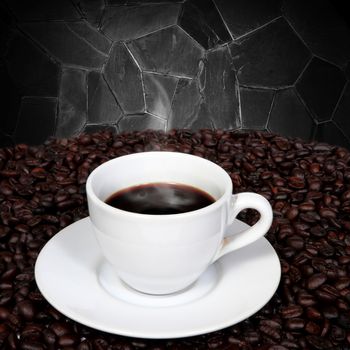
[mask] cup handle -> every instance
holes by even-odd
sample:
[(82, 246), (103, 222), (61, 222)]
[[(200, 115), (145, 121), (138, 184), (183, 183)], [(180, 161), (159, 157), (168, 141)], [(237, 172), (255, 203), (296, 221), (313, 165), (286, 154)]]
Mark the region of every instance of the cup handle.
[(266, 198), (259, 194), (248, 192), (244, 192), (232, 196), (229, 209), (228, 220), (228, 225), (232, 224), (239, 212), (245, 209), (249, 208), (257, 210), (260, 214), (260, 217), (257, 223), (248, 229), (232, 235), (224, 237), (222, 243), (213, 260), (214, 262), (227, 253), (234, 251), (252, 243), (267, 233), (272, 223), (273, 215), (272, 209)]

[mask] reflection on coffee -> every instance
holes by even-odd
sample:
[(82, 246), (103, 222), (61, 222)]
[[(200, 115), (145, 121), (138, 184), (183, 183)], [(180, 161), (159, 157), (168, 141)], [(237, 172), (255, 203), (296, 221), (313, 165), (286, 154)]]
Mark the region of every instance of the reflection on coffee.
[(147, 184), (137, 185), (118, 191), (110, 196), (105, 202), (113, 207), (130, 212), (145, 214), (156, 214), (160, 215), (169, 214), (176, 214), (188, 212), (200, 209), (209, 205), (216, 201), (214, 198), (203, 190), (185, 184), (169, 183), (149, 183)]

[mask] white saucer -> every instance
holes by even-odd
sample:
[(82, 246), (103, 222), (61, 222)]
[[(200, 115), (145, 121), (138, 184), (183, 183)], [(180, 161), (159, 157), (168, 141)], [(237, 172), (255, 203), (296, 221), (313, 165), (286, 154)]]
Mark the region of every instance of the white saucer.
[[(151, 296), (136, 291), (127, 286), (114, 275), (109, 265), (102, 257), (91, 227), (90, 218), (85, 218), (67, 227), (55, 235), (40, 252), (35, 265), (35, 278), (41, 292), (51, 305), (71, 319), (96, 329), (111, 333), (135, 337), (160, 339), (193, 336), (219, 330), (242, 321), (256, 312), (266, 304), (276, 291), (281, 277), (280, 262), (274, 249), (266, 239), (262, 238), (248, 246), (225, 256), (214, 264), (191, 286), (184, 291), (169, 296)], [(240, 232), (248, 226), (237, 219), (232, 226), (228, 228), (228, 232)]]

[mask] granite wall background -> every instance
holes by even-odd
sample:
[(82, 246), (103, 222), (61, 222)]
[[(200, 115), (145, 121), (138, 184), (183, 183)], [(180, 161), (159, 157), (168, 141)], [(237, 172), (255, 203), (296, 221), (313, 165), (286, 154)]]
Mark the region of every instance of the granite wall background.
[(296, 1), (292, 0), (189, 0), (185, 1), (83, 0), (8, 0), (0, 2), (0, 68), (1, 94), (0, 145), (24, 142), (32, 144), (43, 143), (49, 136), (68, 137), (109, 126), (119, 132), (129, 130), (185, 128), (208, 128), (269, 130), (283, 135), (324, 141), (350, 148), (350, 33), (349, 24), (336, 3), (325, 0)]

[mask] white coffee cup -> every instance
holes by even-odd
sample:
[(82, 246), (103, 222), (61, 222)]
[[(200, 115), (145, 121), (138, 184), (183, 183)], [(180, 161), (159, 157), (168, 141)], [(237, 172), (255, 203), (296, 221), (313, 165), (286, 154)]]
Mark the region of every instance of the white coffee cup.
[[(119, 157), (106, 162), (95, 169), (88, 178), (86, 186), (89, 212), (94, 231), (104, 257), (113, 267), (120, 279), (133, 288), (144, 293), (157, 294), (166, 294), (179, 291), (191, 285), (209, 266), (223, 255), (243, 247), (257, 240), (267, 232), (272, 222), (272, 210), (268, 201), (262, 195), (247, 192), (232, 195), (232, 182), (226, 171), (214, 163), (203, 158), (187, 154), (174, 152), (143, 152)], [(183, 184), (193, 186), (206, 192), (214, 198), (215, 202), (203, 208), (185, 213), (160, 215), (141, 214), (118, 209), (106, 204), (105, 200), (117, 191), (136, 185), (159, 182)], [(255, 225), (241, 233), (227, 232), (228, 227), (240, 211), (247, 208), (257, 209), (261, 217)]]

